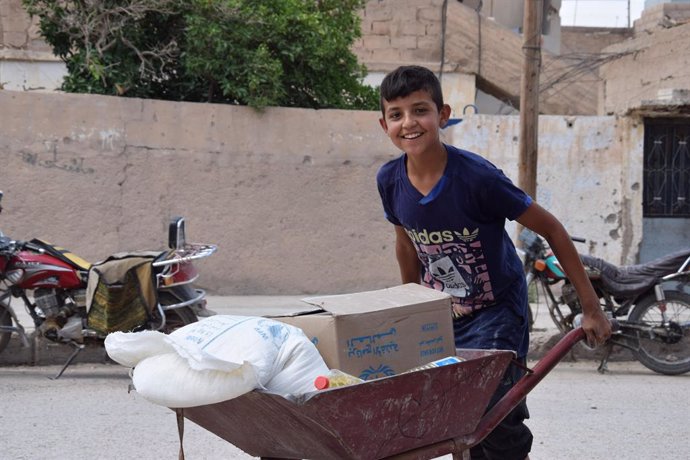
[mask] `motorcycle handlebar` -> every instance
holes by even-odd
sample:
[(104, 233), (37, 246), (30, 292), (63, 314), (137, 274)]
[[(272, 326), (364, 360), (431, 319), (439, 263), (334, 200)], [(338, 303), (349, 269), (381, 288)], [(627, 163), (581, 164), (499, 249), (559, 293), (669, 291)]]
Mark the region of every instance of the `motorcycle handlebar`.
[(41, 253), (45, 252), (44, 249), (30, 242), (16, 240), (12, 240), (9, 238), (5, 237), (0, 240), (0, 250), (6, 254), (8, 253), (12, 253), (24, 250), (28, 250), (36, 252)]

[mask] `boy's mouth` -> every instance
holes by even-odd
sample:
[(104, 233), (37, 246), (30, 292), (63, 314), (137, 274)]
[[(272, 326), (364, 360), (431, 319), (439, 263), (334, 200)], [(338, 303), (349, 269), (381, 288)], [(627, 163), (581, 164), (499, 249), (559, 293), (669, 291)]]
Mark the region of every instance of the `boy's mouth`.
[(411, 140), (416, 139), (422, 135), (423, 134), (418, 132), (416, 133), (411, 133), (400, 136), (404, 139), (409, 140)]

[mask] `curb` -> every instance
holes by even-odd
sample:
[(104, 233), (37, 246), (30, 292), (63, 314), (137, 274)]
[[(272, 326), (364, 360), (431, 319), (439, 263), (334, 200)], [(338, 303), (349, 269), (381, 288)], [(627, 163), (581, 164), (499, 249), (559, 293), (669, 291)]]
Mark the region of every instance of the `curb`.
[[(7, 347), (0, 355), (0, 366), (11, 365), (27, 365), (32, 366), (55, 365), (64, 365), (68, 360), (76, 348), (65, 343), (56, 343), (44, 338), (34, 331), (27, 333), (28, 347), (23, 346), (18, 335), (14, 333)], [(75, 363), (100, 363), (113, 362), (108, 356), (104, 346), (100, 343), (91, 343), (85, 345), (83, 349), (77, 354), (73, 361)]]
[[(528, 361), (537, 361), (543, 357), (565, 334), (556, 330), (535, 330), (530, 333), (530, 345), (528, 353)], [(574, 346), (570, 352), (560, 360), (561, 362), (588, 361), (601, 361), (605, 355), (607, 347), (600, 347), (593, 349), (587, 347), (584, 343), (580, 342)], [(621, 347), (616, 346), (612, 350), (608, 358), (609, 362), (626, 361), (635, 361), (631, 351)]]
[[(41, 366), (46, 365), (64, 365), (76, 349), (68, 344), (53, 342), (44, 338), (32, 330), (27, 336), (29, 343), (28, 347), (23, 346), (18, 335), (14, 334), (8, 346), (0, 355), (0, 366), (17, 365)], [(536, 330), (531, 333), (528, 361), (536, 361), (540, 359), (565, 335), (561, 332), (553, 330)], [(102, 343), (95, 342), (86, 344), (73, 360), (74, 363), (114, 363), (109, 357)], [(593, 351), (580, 342), (567, 355), (562, 358), (562, 362), (585, 360), (600, 361), (604, 355), (605, 349), (601, 347)], [(630, 351), (616, 346), (609, 357), (609, 361), (635, 361)]]

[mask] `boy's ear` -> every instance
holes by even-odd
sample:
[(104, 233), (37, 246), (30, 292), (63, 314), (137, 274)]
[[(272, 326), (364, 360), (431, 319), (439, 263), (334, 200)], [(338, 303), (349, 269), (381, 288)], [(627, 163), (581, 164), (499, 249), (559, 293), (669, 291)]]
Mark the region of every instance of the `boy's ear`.
[(387, 134), (388, 127), (387, 129), (387, 124), (385, 120), (385, 118), (381, 117), (383, 118), (379, 118), (379, 122), (385, 133), (386, 132)]
[(451, 114), (451, 108), (448, 104), (444, 104), (441, 109), (439, 115), (440, 115), (439, 119), (439, 123), (441, 128), (445, 127), (445, 126), (450, 118)]

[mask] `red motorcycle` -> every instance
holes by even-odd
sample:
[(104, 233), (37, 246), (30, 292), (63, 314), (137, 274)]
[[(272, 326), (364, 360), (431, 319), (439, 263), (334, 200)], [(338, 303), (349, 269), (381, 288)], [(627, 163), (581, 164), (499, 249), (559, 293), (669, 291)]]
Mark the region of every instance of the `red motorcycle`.
[[(26, 331), (18, 319), (12, 304), (12, 298), (21, 299), (35, 326), (34, 333), (53, 341), (72, 345), (75, 349), (55, 379), (59, 377), (88, 342), (101, 342), (107, 334), (117, 331), (156, 330), (166, 333), (215, 313), (206, 308), (205, 291), (191, 286), (199, 276), (194, 261), (208, 257), (216, 251), (216, 245), (186, 243), (184, 217), (175, 217), (170, 221), (168, 239), (169, 250), (114, 254), (101, 263), (91, 264), (70, 252), (41, 240), (21, 241), (14, 240), (0, 233), (0, 354), (6, 348), (13, 333), (18, 335), (24, 346), (29, 346)], [(0, 191), (0, 206), (3, 195)]]

